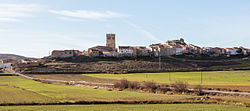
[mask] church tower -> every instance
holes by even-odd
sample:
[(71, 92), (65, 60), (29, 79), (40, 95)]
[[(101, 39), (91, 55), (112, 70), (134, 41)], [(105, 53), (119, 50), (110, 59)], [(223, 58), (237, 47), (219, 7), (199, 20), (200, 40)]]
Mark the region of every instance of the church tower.
[(106, 46), (109, 47), (111, 47), (114, 51), (115, 49), (115, 34), (106, 34)]

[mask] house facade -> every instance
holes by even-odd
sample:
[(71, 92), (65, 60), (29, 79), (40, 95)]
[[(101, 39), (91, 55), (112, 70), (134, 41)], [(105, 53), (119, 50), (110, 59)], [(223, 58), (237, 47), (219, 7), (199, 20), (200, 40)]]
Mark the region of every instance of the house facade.
[(153, 56), (157, 57), (158, 56), (164, 56), (177, 55), (181, 55), (183, 54), (182, 50), (183, 52), (183, 49), (181, 45), (177, 45), (161, 44), (153, 44), (151, 45), (150, 46), (151, 50), (153, 54)]
[(151, 56), (151, 50), (150, 49), (143, 46), (137, 46), (136, 49), (136, 55), (139, 57)]
[(182, 47), (184, 48), (183, 53), (192, 54), (200, 54), (201, 52), (201, 48), (198, 46), (192, 44), (188, 44), (188, 45)]
[(137, 54), (136, 50), (137, 52), (136, 47), (130, 46), (119, 46), (119, 50), (118, 48), (120, 55), (121, 56), (129, 56), (130, 57), (138, 55)]
[(113, 48), (105, 46), (96, 46), (88, 49), (89, 56), (98, 57), (96, 56), (112, 56), (112, 54), (110, 55), (110, 53), (115, 52), (117, 52), (113, 50)]
[(0, 64), (0, 68), (11, 68), (12, 64), (13, 63), (2, 63), (4, 64)]
[(238, 47), (242, 50), (242, 54), (245, 55), (249, 55), (250, 53), (250, 49), (242, 47), (243, 46)]
[(225, 48), (226, 54), (229, 55), (237, 55), (238, 54), (237, 50), (239, 49), (233, 48)]
[(51, 57), (56, 58), (65, 58), (70, 57), (77, 56), (81, 55), (81, 52), (78, 50), (53, 50), (51, 56)]
[(216, 47), (215, 48), (211, 48), (210, 51), (210, 55), (216, 56), (225, 55), (226, 54), (226, 50), (222, 48)]

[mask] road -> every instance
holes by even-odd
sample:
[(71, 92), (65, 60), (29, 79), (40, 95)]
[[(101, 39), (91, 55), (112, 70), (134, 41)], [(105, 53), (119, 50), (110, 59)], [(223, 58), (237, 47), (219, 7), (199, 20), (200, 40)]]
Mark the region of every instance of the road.
[(67, 84), (65, 83), (72, 84), (79, 84), (86, 85), (97, 86), (112, 87), (113, 87), (114, 84), (100, 83), (92, 83), (84, 81), (68, 81), (58, 80), (46, 79), (42, 79), (33, 77), (27, 76), (23, 74), (18, 73), (12, 70), (7, 69), (5, 70), (18, 76), (19, 76), (29, 79), (39, 81), (52, 82), (63, 83)]

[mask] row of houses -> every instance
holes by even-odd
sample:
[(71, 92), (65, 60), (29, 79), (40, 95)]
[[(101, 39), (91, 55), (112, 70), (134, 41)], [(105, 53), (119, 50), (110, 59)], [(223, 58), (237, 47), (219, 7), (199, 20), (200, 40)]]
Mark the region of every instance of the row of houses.
[(164, 56), (178, 55), (189, 54), (205, 54), (213, 56), (228, 55), (226, 56), (241, 54), (247, 55), (250, 54), (250, 49), (242, 47), (229, 48), (209, 47), (201, 47), (191, 44), (186, 44), (183, 38), (176, 40), (166, 41), (165, 43), (151, 44), (148, 48), (144, 46), (118, 46), (118, 48), (116, 48), (115, 39), (115, 34), (106, 34), (106, 46), (100, 46), (100, 45), (89, 48), (88, 51), (84, 51), (82, 52), (78, 50), (56, 50), (52, 51), (51, 57), (60, 58), (76, 56), (80, 56), (81, 55), (97, 57), (99, 56), (106, 57), (124, 57), (124, 56), (128, 57), (149, 56), (155, 56), (153, 57)]
[(57, 58), (61, 58), (77, 56), (81, 55), (97, 57), (99, 56), (106, 57), (122, 57), (126, 56), (130, 57), (143, 56), (151, 56), (152, 54), (151, 49), (144, 46), (120, 46), (117, 48), (116, 49), (115, 42), (115, 34), (106, 34), (106, 46), (100, 46), (100, 45), (89, 48), (88, 51), (84, 51), (82, 52), (78, 50), (53, 50), (51, 54), (51, 57)]

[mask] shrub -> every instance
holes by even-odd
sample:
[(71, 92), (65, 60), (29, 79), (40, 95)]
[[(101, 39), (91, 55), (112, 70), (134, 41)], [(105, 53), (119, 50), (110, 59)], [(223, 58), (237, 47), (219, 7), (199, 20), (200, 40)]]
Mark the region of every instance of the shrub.
[(169, 91), (173, 91), (168, 87), (161, 87), (163, 86), (160, 87), (156, 90), (159, 90), (164, 94)]
[(129, 89), (127, 88), (132, 89), (138, 89), (139, 87), (139, 83), (137, 82), (133, 82), (129, 81), (126, 79), (121, 79), (123, 80), (119, 80), (121, 81), (114, 84), (115, 89), (116, 88), (118, 88), (122, 90), (125, 89)]
[(187, 91), (189, 90), (187, 89), (188, 83), (186, 82), (179, 81), (175, 82), (173, 85), (172, 83), (173, 91), (174, 91), (178, 93), (188, 92)]
[(129, 82), (129, 86), (127, 86), (131, 89), (138, 89), (139, 87), (139, 83), (137, 82)]
[(120, 82), (115, 83), (114, 86), (116, 88), (123, 89), (121, 90), (128, 88), (129, 84), (128, 86), (129, 82), (127, 79), (123, 79), (121, 80), (120, 81)]
[(144, 88), (150, 92), (151, 92), (155, 93), (157, 88), (157, 86), (155, 82), (144, 82), (143, 84)]
[(155, 82), (144, 82), (144, 84), (145, 88), (149, 89), (153, 89), (153, 90), (157, 89), (157, 86)]
[(194, 89), (194, 93), (199, 96), (204, 95), (204, 92), (202, 90), (202, 86), (201, 85), (197, 85)]
[(239, 90), (238, 89), (234, 89), (233, 92), (239, 92)]

